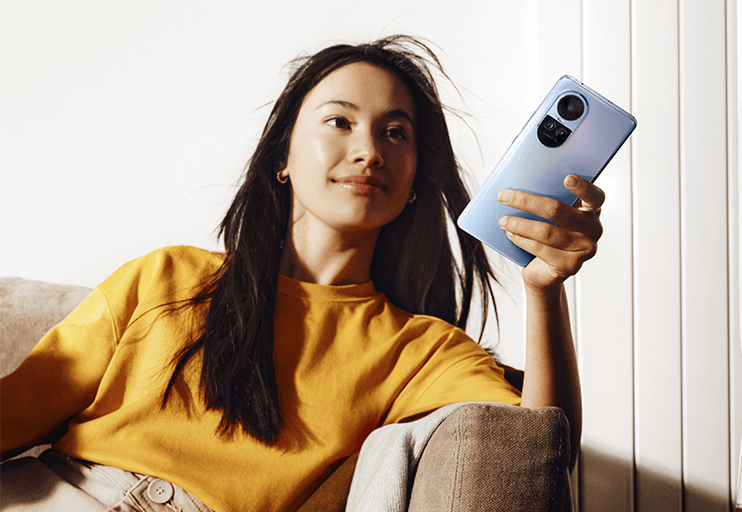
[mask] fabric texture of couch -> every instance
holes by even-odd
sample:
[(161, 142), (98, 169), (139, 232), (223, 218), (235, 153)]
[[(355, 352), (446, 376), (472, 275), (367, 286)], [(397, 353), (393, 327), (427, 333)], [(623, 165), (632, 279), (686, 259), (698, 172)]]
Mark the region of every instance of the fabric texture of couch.
[[(401, 507), (413, 512), (462, 511), (549, 511), (560, 512), (572, 510), (568, 466), (570, 457), (569, 426), (564, 413), (558, 408), (527, 409), (493, 404), (468, 404), (457, 408), (437, 425), (431, 435), (421, 438), (420, 452), (414, 456), (401, 455), (407, 462), (404, 474), (407, 489)], [(0, 375), (6, 375), (14, 369), (48, 329), (63, 319), (91, 290), (84, 287), (54, 284), (11, 277), (0, 277)], [(301, 508), (301, 512), (344, 510), (355, 469), (369, 466), (356, 454), (343, 462), (324, 482)], [(374, 448), (374, 457), (384, 460), (378, 449), (396, 450), (392, 455), (399, 459), (399, 440), (387, 444), (388, 448)], [(366, 479), (379, 478), (374, 472), (363, 471), (363, 482), (354, 481), (354, 485), (369, 485)], [(34, 447), (22, 455), (35, 455), (46, 447)], [(408, 436), (416, 434), (414, 426), (405, 430)]]

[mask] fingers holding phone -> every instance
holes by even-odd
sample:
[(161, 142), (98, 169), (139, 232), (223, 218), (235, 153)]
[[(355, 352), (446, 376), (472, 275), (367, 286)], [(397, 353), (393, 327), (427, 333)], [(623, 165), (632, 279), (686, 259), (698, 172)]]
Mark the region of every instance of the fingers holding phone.
[(586, 180), (578, 176), (568, 175), (564, 181), (564, 186), (580, 199), (577, 206), (580, 210), (592, 213), (599, 216), (602, 205), (605, 200), (605, 194), (603, 190)]
[(598, 241), (603, 231), (599, 218), (600, 210), (605, 198), (604, 192), (597, 186), (577, 176), (569, 175), (564, 181), (564, 186), (580, 199), (574, 206), (569, 206), (561, 202), (550, 198), (515, 190), (503, 190), (498, 195), (498, 202), (521, 211), (536, 215), (553, 223), (515, 216), (505, 216), (499, 219), (499, 225), (505, 232), (509, 240), (522, 249), (537, 257), (524, 270), (523, 274), (526, 284), (538, 288), (548, 288), (560, 284), (580, 269), (583, 263), (596, 255)]

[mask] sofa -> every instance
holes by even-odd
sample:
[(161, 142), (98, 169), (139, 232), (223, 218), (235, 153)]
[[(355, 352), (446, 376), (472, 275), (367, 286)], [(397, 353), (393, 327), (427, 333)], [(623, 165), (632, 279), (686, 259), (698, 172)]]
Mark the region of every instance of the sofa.
[[(561, 409), (551, 407), (530, 409), (494, 404), (477, 403), (460, 406), (444, 419), (426, 439), (419, 457), (411, 461), (405, 473), (406, 491), (401, 508), (414, 512), (461, 511), (572, 511), (572, 505), (568, 467), (570, 458), (569, 425)], [(0, 375), (6, 375), (14, 369), (48, 329), (60, 321), (91, 291), (86, 287), (55, 284), (11, 277), (0, 277)], [(344, 461), (319, 487), (301, 508), (301, 512), (345, 510), (351, 483), (355, 486), (365, 484), (352, 479), (359, 461), (359, 453)], [(19, 456), (36, 455), (46, 446), (36, 446)], [(518, 376), (517, 372), (508, 372), (508, 376)]]

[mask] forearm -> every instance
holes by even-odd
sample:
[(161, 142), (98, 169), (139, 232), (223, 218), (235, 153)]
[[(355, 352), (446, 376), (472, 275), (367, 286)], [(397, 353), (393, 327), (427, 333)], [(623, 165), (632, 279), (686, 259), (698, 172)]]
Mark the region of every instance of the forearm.
[(555, 290), (536, 291), (526, 288), (527, 319), (526, 332), (526, 356), (525, 373), (521, 406), (528, 407), (557, 406), (564, 410), (570, 425), (573, 465), (579, 445), (582, 423), (580, 382), (569, 318), (567, 299), (564, 287), (560, 285)]

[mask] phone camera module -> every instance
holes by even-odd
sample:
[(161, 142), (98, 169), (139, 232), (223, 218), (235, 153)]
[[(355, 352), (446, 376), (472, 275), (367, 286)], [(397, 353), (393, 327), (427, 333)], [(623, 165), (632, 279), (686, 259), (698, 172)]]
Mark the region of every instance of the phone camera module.
[(565, 120), (572, 121), (578, 119), (583, 115), (585, 107), (582, 99), (575, 95), (567, 95), (560, 100), (557, 106), (557, 110), (560, 116)]
[(571, 130), (554, 119), (550, 116), (547, 115), (538, 127), (537, 134), (541, 143), (548, 147), (554, 148), (562, 145), (567, 139), (571, 133)]

